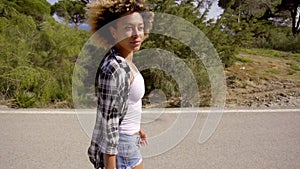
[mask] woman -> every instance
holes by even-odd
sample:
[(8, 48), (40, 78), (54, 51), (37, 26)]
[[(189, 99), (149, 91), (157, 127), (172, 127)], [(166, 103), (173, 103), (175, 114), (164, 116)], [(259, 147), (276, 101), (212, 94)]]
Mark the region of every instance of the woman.
[[(101, 64), (96, 77), (98, 100), (97, 117), (91, 143), (88, 152), (90, 160), (96, 168), (101, 167), (101, 154), (104, 154), (104, 159), (105, 169), (126, 169), (130, 168), (137, 169), (142, 169), (142, 158), (140, 152), (140, 145), (147, 144), (147, 138), (145, 132), (140, 127), (142, 107), (142, 103), (141, 99), (145, 93), (144, 81), (142, 76), (136, 67), (133, 62), (133, 53), (139, 50), (143, 41), (148, 36), (145, 32), (150, 29), (153, 16), (147, 9), (143, 0), (102, 0), (94, 1), (88, 5), (89, 23), (92, 33), (96, 33), (102, 46), (111, 48)], [(102, 30), (97, 32), (98, 28)]]

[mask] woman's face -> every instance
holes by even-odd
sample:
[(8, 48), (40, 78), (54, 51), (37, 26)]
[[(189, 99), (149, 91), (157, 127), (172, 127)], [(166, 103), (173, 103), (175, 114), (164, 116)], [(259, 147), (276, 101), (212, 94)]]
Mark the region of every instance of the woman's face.
[(140, 13), (136, 12), (133, 12), (133, 13), (126, 15), (118, 20), (116, 23), (116, 27), (111, 27), (110, 30), (112, 34), (112, 35), (117, 43), (115, 46), (118, 48), (127, 52), (131, 52), (139, 50), (144, 39), (144, 24), (143, 19)]

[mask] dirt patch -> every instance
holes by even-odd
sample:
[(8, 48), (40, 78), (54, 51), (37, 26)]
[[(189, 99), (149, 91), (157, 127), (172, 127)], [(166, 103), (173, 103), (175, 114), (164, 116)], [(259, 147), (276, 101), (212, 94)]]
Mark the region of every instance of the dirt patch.
[(227, 96), (226, 107), (296, 107), (300, 106), (300, 71), (292, 67), (292, 65), (299, 66), (299, 58), (281, 58), (253, 55), (242, 53), (237, 56), (239, 60), (233, 66), (226, 68), (227, 84)]

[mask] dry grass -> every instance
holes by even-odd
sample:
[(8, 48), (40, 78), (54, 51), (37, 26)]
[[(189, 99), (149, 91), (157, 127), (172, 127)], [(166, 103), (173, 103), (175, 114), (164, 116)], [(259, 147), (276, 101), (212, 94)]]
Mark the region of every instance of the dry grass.
[[(250, 50), (243, 50), (237, 57), (237, 62), (232, 66), (226, 69), (228, 89), (227, 106), (230, 107), (242, 106), (253, 107), (260, 105), (254, 102), (260, 102), (268, 107), (272, 105), (281, 105), (273, 102), (280, 102), (281, 98), (274, 97), (278, 95), (288, 96), (292, 93), (296, 100), (299, 100), (300, 86), (300, 72), (299, 68), (300, 60), (300, 55), (271, 50), (269, 53), (266, 49), (260, 54), (255, 50), (251, 52)], [(276, 56), (272, 57), (270, 53), (276, 53)], [(283, 100), (287, 103), (291, 101)], [(263, 103), (263, 101), (267, 101), (269, 103)], [(296, 103), (291, 102), (292, 106)], [(276, 99), (278, 100), (272, 100), (271, 98)]]

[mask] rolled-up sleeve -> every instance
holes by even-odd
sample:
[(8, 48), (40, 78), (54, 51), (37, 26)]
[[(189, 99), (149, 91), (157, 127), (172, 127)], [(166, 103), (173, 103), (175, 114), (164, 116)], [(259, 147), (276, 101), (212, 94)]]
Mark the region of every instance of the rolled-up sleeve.
[(105, 139), (100, 142), (100, 147), (102, 152), (108, 154), (117, 154), (117, 149), (119, 137), (119, 131), (118, 133), (120, 114), (120, 107), (119, 96), (120, 98), (119, 89), (119, 83), (117, 77), (116, 78), (114, 74), (112, 74), (102, 73), (99, 78), (98, 95), (98, 108), (97, 112), (98, 116), (101, 114), (102, 125), (103, 133), (103, 139)]

